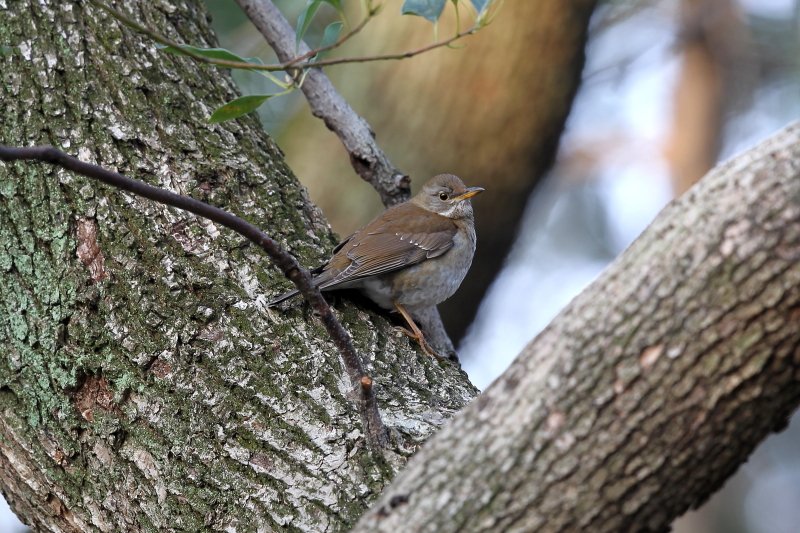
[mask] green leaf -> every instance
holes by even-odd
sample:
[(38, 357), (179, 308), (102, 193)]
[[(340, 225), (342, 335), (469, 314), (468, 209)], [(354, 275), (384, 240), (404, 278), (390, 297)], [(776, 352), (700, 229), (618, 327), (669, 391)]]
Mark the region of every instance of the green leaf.
[(328, 25), (324, 31), (322, 38), (319, 45), (319, 49), (333, 45), (338, 40), (343, 24), (341, 21), (337, 21)]
[(402, 14), (409, 14), (421, 16), (433, 23), (437, 22), (445, 6), (446, 0), (404, 0), (402, 8)]
[(256, 109), (268, 99), (276, 95), (270, 94), (264, 95), (251, 95), (240, 97), (231, 101), (216, 109), (209, 118), (208, 122), (213, 124), (237, 118), (250, 112)]
[(296, 27), (296, 43), (298, 46), (310, 25), (313, 18), (322, 3), (322, 0), (309, 0), (306, 8), (298, 17)]
[[(220, 48), (202, 48), (189, 45), (182, 45), (178, 47), (157, 44), (156, 48), (168, 53), (179, 55), (189, 55), (190, 52), (212, 59), (217, 59), (241, 62), (256, 65), (264, 65), (263, 61), (257, 57), (250, 57), (248, 58), (242, 57), (226, 49)], [(269, 71), (261, 70), (253, 70), (267, 78), (279, 87), (285, 88), (286, 84)]]
[[(189, 55), (190, 52), (212, 59), (223, 59), (227, 61), (237, 61), (241, 63), (249, 63), (252, 65), (262, 65), (265, 63), (258, 57), (243, 57), (223, 48), (202, 48), (187, 44), (183, 44), (179, 46), (166, 46), (157, 43), (156, 48), (165, 52), (181, 56)], [(284, 89), (288, 86), (270, 71), (266, 70), (253, 70), (253, 72), (257, 72), (279, 87)], [(248, 70), (243, 67), (242, 70)]]
[(188, 52), (213, 59), (217, 59), (242, 62), (260, 65), (263, 64), (260, 58), (244, 58), (224, 48), (202, 48), (189, 45), (180, 45), (179, 47), (159, 45), (155, 46), (167, 53), (178, 55), (189, 55)]
[(478, 14), (483, 13), (488, 6), (492, 0), (470, 0), (474, 8)]
[(0, 46), (0, 57), (5, 56), (11, 55), (14, 51), (14, 47), (8, 46)]

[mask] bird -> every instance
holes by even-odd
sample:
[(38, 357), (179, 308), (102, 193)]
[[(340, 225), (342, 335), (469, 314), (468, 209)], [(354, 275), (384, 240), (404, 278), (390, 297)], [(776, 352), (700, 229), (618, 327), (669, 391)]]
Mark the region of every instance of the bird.
[[(419, 343), (424, 352), (434, 357), (440, 357), (427, 341), (412, 316), (418, 310), (439, 304), (454, 294), (470, 268), (476, 247), (476, 237), (473, 211), (470, 199), (485, 190), (481, 187), (466, 187), (460, 178), (452, 174), (439, 174), (430, 179), (413, 198), (388, 209), (338, 244), (329, 260), (314, 272), (313, 284), (321, 290), (358, 289), (381, 308), (399, 312), (411, 329), (397, 328)], [(267, 304), (272, 307), (298, 294), (299, 290), (294, 289), (277, 296)]]

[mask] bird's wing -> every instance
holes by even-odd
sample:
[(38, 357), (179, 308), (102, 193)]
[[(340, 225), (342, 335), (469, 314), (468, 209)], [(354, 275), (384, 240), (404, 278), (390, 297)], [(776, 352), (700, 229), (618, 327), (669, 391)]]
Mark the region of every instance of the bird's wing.
[[(314, 277), (318, 287), (325, 279), (318, 277), (328, 269), (329, 269), (331, 264), (331, 258), (327, 262), (320, 265), (309, 271)], [(338, 243), (334, 248), (332, 252), (332, 257), (335, 257), (338, 252), (359, 232), (357, 232), (350, 235)]]
[(453, 239), (458, 227), (449, 219), (442, 216), (419, 216), (422, 208), (409, 204), (402, 204), (387, 211), (380, 217), (350, 237), (344, 245), (340, 247), (319, 277), (319, 288), (324, 289), (362, 278), (384, 274), (416, 264), (426, 259), (434, 258), (443, 254), (453, 246)]

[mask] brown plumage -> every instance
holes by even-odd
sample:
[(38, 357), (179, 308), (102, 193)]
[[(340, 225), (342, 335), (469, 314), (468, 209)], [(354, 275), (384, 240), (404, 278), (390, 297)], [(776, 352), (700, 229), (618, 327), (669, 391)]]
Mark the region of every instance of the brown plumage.
[[(358, 288), (379, 305), (387, 309), (396, 309), (403, 315), (413, 330), (410, 335), (417, 338), (425, 351), (434, 354), (411, 317), (415, 310), (438, 304), (452, 295), (459, 286), (470, 266), (475, 248), (475, 237), (471, 197), (483, 191), (480, 187), (467, 188), (457, 176), (442, 173), (428, 181), (417, 195), (409, 201), (390, 208), (339, 244), (334, 250), (333, 256), (315, 277), (314, 282), (322, 290)], [(275, 305), (297, 294), (296, 289), (279, 296), (268, 304)]]

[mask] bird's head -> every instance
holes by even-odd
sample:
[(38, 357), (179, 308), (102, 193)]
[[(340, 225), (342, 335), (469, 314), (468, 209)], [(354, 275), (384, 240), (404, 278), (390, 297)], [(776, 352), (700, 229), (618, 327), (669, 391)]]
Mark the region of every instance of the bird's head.
[(422, 189), (411, 201), (424, 209), (452, 219), (471, 218), (473, 214), (470, 198), (485, 190), (480, 187), (466, 187), (460, 178), (451, 174), (441, 174), (432, 178), (424, 185)]

